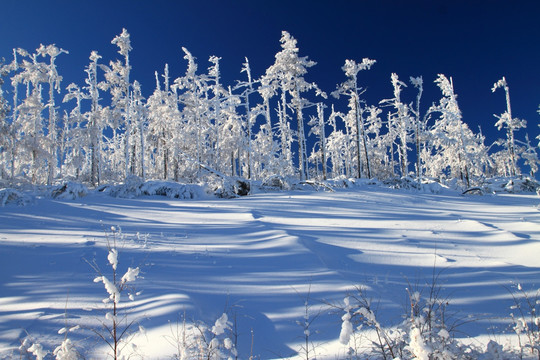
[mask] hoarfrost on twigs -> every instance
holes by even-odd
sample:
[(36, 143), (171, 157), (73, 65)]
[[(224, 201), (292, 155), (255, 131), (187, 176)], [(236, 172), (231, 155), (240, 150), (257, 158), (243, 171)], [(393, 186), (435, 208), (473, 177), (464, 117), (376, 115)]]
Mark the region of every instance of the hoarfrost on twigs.
[(28, 348), (28, 351), (32, 353), (35, 357), (36, 355), (36, 360), (43, 360), (43, 359), (47, 354), (48, 352), (44, 350), (41, 344), (35, 343), (33, 345)]
[(120, 293), (117, 287), (104, 276), (99, 276), (94, 279), (94, 282), (103, 282), (104, 285), (106, 290), (109, 294), (109, 299), (115, 302), (117, 304), (119, 303), (120, 299)]
[(115, 249), (110, 249), (109, 252), (108, 256), (108, 260), (114, 270), (118, 269), (117, 268), (118, 262), (118, 251)]
[(228, 320), (228, 317), (226, 313), (223, 313), (221, 317), (220, 318), (216, 320), (215, 324), (212, 328), (211, 332), (217, 336), (218, 336), (224, 333), (226, 329), (229, 329), (230, 327)]
[(75, 360), (79, 359), (79, 355), (75, 348), (75, 347), (69, 338), (68, 338), (63, 341), (61, 345), (55, 348), (53, 354), (57, 360)]
[(135, 281), (138, 276), (140, 271), (138, 267), (133, 269), (134, 268), (128, 267), (128, 269), (126, 273), (123, 276), (121, 280), (122, 284)]

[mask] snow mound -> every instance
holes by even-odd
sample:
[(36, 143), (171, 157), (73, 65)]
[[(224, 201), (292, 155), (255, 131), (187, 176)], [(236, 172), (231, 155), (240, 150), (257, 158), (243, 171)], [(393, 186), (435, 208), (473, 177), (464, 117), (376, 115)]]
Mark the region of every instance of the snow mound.
[(204, 186), (193, 184), (185, 184), (168, 181), (153, 180), (144, 182), (141, 178), (134, 176), (129, 176), (124, 184), (112, 186), (107, 190), (110, 196), (121, 198), (136, 198), (142, 196), (165, 196), (169, 198), (180, 199), (195, 199), (208, 197)]
[(68, 182), (57, 186), (53, 188), (51, 193), (51, 197), (55, 199), (59, 199), (74, 200), (85, 196), (89, 193), (87, 187), (79, 183), (73, 182)]
[(12, 205), (23, 206), (27, 205), (30, 201), (29, 197), (18, 191), (13, 189), (8, 188), (4, 189), (0, 189), (0, 206)]

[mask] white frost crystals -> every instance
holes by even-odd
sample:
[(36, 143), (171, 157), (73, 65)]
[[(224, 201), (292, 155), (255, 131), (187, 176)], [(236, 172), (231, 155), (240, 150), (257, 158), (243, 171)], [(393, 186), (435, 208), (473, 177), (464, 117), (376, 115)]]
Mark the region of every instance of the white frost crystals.
[[(107, 277), (103, 275), (97, 276), (94, 280), (95, 283), (102, 282), (106, 290), (110, 297), (105, 299), (102, 301), (105, 303), (112, 301), (118, 304), (120, 300), (120, 294), (125, 288), (127, 283), (134, 282), (139, 275), (140, 269), (128, 267), (128, 269), (121, 279), (119, 283), (111, 282)], [(112, 278), (116, 278), (116, 272), (118, 265), (118, 252), (116, 248), (111, 248), (109, 252), (107, 257), (108, 261), (112, 268), (114, 273)], [(132, 299), (131, 294), (128, 298)]]
[(342, 326), (339, 338), (341, 344), (347, 345), (349, 343), (351, 335), (352, 335), (354, 330), (353, 329), (352, 323), (350, 322), (351, 318), (350, 310), (352, 309), (350, 302), (349, 297), (344, 298), (345, 308), (345, 313), (342, 317)]
[(216, 320), (215, 324), (212, 328), (212, 333), (213, 333), (217, 336), (218, 336), (224, 333), (226, 329), (230, 329), (231, 323), (228, 321), (228, 317), (226, 313), (223, 313), (221, 317)]
[(103, 282), (104, 285), (106, 290), (109, 294), (110, 295), (108, 299), (104, 299), (103, 302), (106, 303), (110, 300), (116, 302), (114, 303), (118, 304), (120, 300), (120, 292), (117, 287), (104, 276), (99, 276), (94, 279), (95, 283), (99, 282)]
[(138, 267), (136, 268), (134, 268), (128, 267), (128, 269), (124, 275), (121, 280), (122, 284), (135, 281), (138, 276), (140, 271)]
[(109, 262), (113, 269), (114, 270), (118, 269), (117, 268), (118, 262), (118, 254), (117, 249), (114, 248), (109, 250), (108, 259)]

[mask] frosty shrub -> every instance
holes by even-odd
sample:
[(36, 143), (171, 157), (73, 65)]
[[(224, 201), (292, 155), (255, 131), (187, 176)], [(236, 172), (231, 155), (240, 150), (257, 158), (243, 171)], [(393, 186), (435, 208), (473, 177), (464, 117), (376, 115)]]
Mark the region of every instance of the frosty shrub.
[(69, 338), (66, 338), (62, 343), (62, 344), (55, 348), (53, 354), (57, 360), (76, 360), (82, 358)]
[(515, 284), (515, 290), (509, 290), (513, 300), (512, 311), (510, 315), (512, 320), (512, 327), (518, 338), (519, 346), (522, 357), (526, 355), (531, 355), (540, 360), (540, 289), (529, 291), (525, 290), (521, 284)]
[(189, 323), (185, 322), (185, 315), (181, 324), (177, 322), (175, 327), (171, 326), (171, 334), (166, 336), (166, 340), (177, 350), (173, 359), (200, 359), (211, 360), (234, 359), (238, 359), (238, 353), (234, 342), (231, 335), (233, 331), (232, 324), (229, 320), (227, 314), (223, 313), (215, 322), (213, 326), (209, 326), (201, 321)]
[(357, 286), (354, 292), (345, 297), (342, 306), (339, 306), (345, 314), (342, 315), (342, 324), (339, 338), (340, 342), (348, 347), (348, 358), (353, 359), (358, 359), (363, 358), (362, 349), (363, 348), (361, 332), (364, 328), (374, 330), (375, 334), (375, 339), (369, 341), (368, 352), (375, 354), (384, 359), (392, 359), (397, 357), (397, 347), (391, 333), (378, 322), (372, 304), (372, 300), (366, 296), (366, 289), (362, 286)]
[(86, 196), (88, 193), (88, 189), (83, 185), (78, 183), (72, 182), (65, 182), (63, 185), (56, 186), (52, 189), (51, 196), (52, 198), (59, 199), (74, 200)]
[[(109, 346), (110, 350), (110, 356), (115, 360), (121, 358), (121, 352), (129, 342), (130, 338), (134, 335), (133, 328), (135, 324), (135, 320), (129, 318), (127, 311), (120, 311), (127, 307), (119, 305), (122, 297), (126, 291), (129, 299), (133, 301), (136, 294), (132, 284), (139, 276), (140, 271), (139, 267), (133, 268), (129, 267), (121, 277), (118, 271), (119, 257), (117, 242), (122, 236), (121, 231), (111, 226), (111, 235), (107, 234), (108, 260), (111, 270), (108, 276), (101, 272), (98, 266), (94, 261), (91, 265), (98, 275), (94, 280), (95, 283), (103, 283), (105, 290), (109, 296), (103, 299), (107, 311), (104, 320), (100, 320), (101, 324), (101, 329), (93, 329), (97, 336)], [(138, 326), (138, 330), (143, 329)]]
[(110, 187), (109, 194), (114, 197), (125, 198), (134, 198), (142, 195), (141, 187), (143, 186), (144, 182), (141, 178), (133, 175), (129, 175), (126, 179), (124, 183), (116, 186)]
[(511, 193), (532, 192), (537, 192), (540, 188), (540, 184), (535, 180), (528, 178), (515, 178), (509, 180), (503, 188), (507, 192)]
[(205, 198), (207, 195), (204, 186), (195, 184), (185, 184), (169, 181), (159, 181), (153, 180), (144, 182), (141, 178), (135, 176), (129, 176), (126, 180), (124, 184), (117, 185), (103, 190), (107, 190), (111, 196), (123, 198), (134, 198), (142, 196), (165, 196), (169, 198), (180, 199), (192, 199)]
[(328, 184), (334, 188), (353, 188), (355, 185), (355, 179), (349, 178), (348, 178), (344, 175), (340, 175), (340, 176), (330, 179), (326, 181)]
[[(366, 296), (365, 287), (357, 287), (356, 292), (347, 296), (340, 307), (344, 313), (342, 317), (342, 326), (339, 338), (340, 342), (348, 347), (348, 359), (362, 359), (368, 356), (384, 359), (416, 359), (425, 360), (475, 359), (479, 355), (475, 350), (457, 341), (454, 336), (456, 329), (460, 324), (458, 320), (451, 321), (447, 309), (449, 300), (441, 296), (441, 289), (434, 278), (433, 283), (421, 290), (408, 287), (407, 291), (410, 309), (404, 316), (404, 320), (398, 325), (394, 327), (384, 327), (378, 321), (371, 300)], [(375, 335), (367, 337), (367, 345), (363, 343), (366, 332), (362, 333), (363, 330), (372, 331)]]
[(496, 177), (492, 178), (485, 179), (485, 180), (481, 187), (484, 193), (489, 193), (493, 194), (498, 193), (524, 193), (522, 192), (531, 193), (538, 192), (540, 189), (540, 183), (535, 179), (527, 177)]
[(151, 196), (155, 195), (178, 199), (197, 199), (206, 197), (206, 193), (203, 186), (192, 184), (185, 184), (168, 181), (148, 181), (140, 186), (141, 194)]
[(213, 189), (213, 193), (220, 198), (234, 198), (240, 196), (245, 196), (249, 194), (251, 190), (251, 185), (249, 181), (241, 178), (237, 177), (226, 176), (222, 174), (217, 175), (212, 173), (213, 176), (208, 176), (208, 182), (209, 188)]
[(262, 188), (266, 190), (286, 190), (290, 189), (290, 185), (287, 180), (283, 177), (278, 175), (271, 175), (263, 180), (262, 183)]
[(44, 350), (42, 345), (38, 343), (33, 342), (27, 337), (22, 341), (20, 346), (18, 350), (19, 350), (21, 358), (28, 358), (31, 354), (37, 360), (43, 360), (48, 353), (46, 350)]
[(302, 295), (296, 291), (303, 301), (304, 307), (303, 317), (301, 320), (297, 320), (296, 323), (302, 329), (303, 335), (302, 333), (303, 342), (300, 346), (299, 351), (299, 355), (306, 360), (315, 359), (316, 357), (316, 352), (317, 344), (313, 341), (312, 334), (317, 333), (317, 331), (313, 329), (313, 324), (322, 313), (322, 309), (314, 310), (314, 306), (311, 302), (311, 283), (305, 296)]
[(5, 189), (0, 189), (0, 206), (12, 205), (23, 206), (29, 203), (29, 198), (22, 193), (13, 189), (7, 188)]

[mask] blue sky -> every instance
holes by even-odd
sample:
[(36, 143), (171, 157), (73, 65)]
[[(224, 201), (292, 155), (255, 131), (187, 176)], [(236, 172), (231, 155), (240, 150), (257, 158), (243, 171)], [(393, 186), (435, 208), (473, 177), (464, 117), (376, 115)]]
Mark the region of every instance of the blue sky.
[[(82, 84), (90, 51), (97, 50), (103, 57), (103, 62), (117, 59), (116, 47), (109, 42), (126, 27), (131, 36), (133, 50), (131, 54), (132, 78), (141, 82), (146, 97), (154, 90), (154, 71), (162, 72), (164, 65), (169, 63), (172, 78), (183, 75), (186, 66), (181, 47), (186, 47), (198, 58), (200, 72), (206, 70), (210, 54), (222, 57), (221, 67), (224, 82), (231, 85), (244, 76), (240, 71), (245, 56), (249, 57), (255, 78), (259, 76), (273, 63), (275, 53), (279, 51), (281, 31), (287, 29), (298, 41), (300, 54), (318, 62), (305, 77), (329, 93), (345, 79), (341, 67), (346, 59), (360, 60), (366, 56), (378, 61), (371, 71), (362, 72), (360, 82), (369, 89), (364, 96), (369, 105), (392, 96), (390, 74), (395, 71), (403, 81), (422, 74), (425, 83), (424, 110), (442, 95), (433, 82), (439, 72), (452, 77), (464, 119), (476, 133), (479, 124), (488, 136), (488, 144), (505, 134), (496, 130), (493, 114), (505, 111), (504, 91), (499, 90), (493, 95), (491, 88), (494, 82), (505, 75), (510, 87), (513, 115), (527, 120), (530, 138), (538, 136), (540, 117), (536, 111), (540, 102), (540, 3), (536, 1), (390, 1), (386, 0), (368, 1), (337, 0), (329, 1), (226, 1), (147, 1), (3, 0), (1, 7), (4, 15), (0, 24), (0, 56), (10, 61), (13, 47), (21, 47), (30, 51), (42, 44), (53, 43), (71, 52), (57, 59), (64, 87), (71, 82)], [(416, 92), (409, 87), (403, 94), (405, 100), (412, 101)]]

